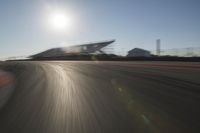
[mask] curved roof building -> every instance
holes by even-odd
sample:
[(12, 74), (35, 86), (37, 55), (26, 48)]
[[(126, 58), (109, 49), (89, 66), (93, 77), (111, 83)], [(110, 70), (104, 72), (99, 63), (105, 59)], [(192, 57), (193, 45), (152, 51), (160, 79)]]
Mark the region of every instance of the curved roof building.
[(111, 40), (111, 41), (98, 42), (94, 43), (82, 44), (84, 45), (78, 45), (67, 47), (53, 48), (37, 54), (30, 56), (32, 58), (49, 57), (53, 57), (66, 56), (70, 54), (91, 54), (97, 52), (103, 53), (103, 51), (101, 49), (109, 45), (114, 42), (115, 42), (115, 40)]

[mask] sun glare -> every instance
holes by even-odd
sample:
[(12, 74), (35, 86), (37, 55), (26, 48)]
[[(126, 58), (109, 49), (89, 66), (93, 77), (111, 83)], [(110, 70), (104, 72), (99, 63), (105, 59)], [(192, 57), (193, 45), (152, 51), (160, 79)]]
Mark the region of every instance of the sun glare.
[(72, 24), (71, 26), (72, 22), (70, 16), (64, 13), (60, 12), (55, 12), (51, 14), (49, 20), (51, 27), (57, 30), (65, 30), (71, 28)]

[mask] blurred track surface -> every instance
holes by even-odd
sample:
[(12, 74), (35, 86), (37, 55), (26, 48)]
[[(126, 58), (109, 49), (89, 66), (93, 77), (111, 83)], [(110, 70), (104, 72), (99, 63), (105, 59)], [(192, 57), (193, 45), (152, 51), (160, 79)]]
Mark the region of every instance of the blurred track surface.
[(31, 62), (19, 62), (7, 62), (1, 63), (0, 68), (5, 71), (13, 73), (16, 81), (14, 90), (6, 103), (0, 110), (0, 132), (3, 133), (185, 133), (200, 133), (200, 63), (194, 63), (158, 62), (100, 62), (96, 61), (92, 62), (71, 61)]

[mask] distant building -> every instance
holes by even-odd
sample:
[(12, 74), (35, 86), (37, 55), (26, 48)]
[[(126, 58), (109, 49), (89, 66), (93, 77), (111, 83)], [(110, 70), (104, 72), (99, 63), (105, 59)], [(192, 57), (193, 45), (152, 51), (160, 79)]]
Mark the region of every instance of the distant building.
[(72, 46), (68, 47), (64, 47), (56, 48), (49, 49), (40, 53), (33, 55), (29, 56), (32, 58), (48, 58), (55, 57), (66, 56), (70, 54), (89, 54), (97, 52), (103, 53), (105, 54), (103, 50), (101, 49), (109, 45), (114, 42), (115, 42), (115, 40), (111, 40), (111, 41), (98, 42), (86, 44)]
[(143, 49), (137, 48), (135, 48), (133, 49), (129, 51), (128, 52), (127, 58), (128, 57), (150, 57), (151, 55), (150, 51), (148, 51)]

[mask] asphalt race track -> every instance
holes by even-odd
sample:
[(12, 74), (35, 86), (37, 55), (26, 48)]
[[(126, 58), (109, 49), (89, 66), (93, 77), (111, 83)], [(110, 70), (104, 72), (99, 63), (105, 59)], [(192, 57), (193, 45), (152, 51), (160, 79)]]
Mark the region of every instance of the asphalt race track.
[(200, 133), (200, 63), (168, 62), (126, 62), (70, 61), (52, 61), (46, 62), (32, 61), (18, 61), (14, 62), (4, 62), (0, 64), (0, 69), (12, 74), (13, 80), (3, 80), (7, 83), (12, 82), (10, 88), (0, 86), (0, 99), (7, 99), (2, 105), (0, 112), (0, 133)]

